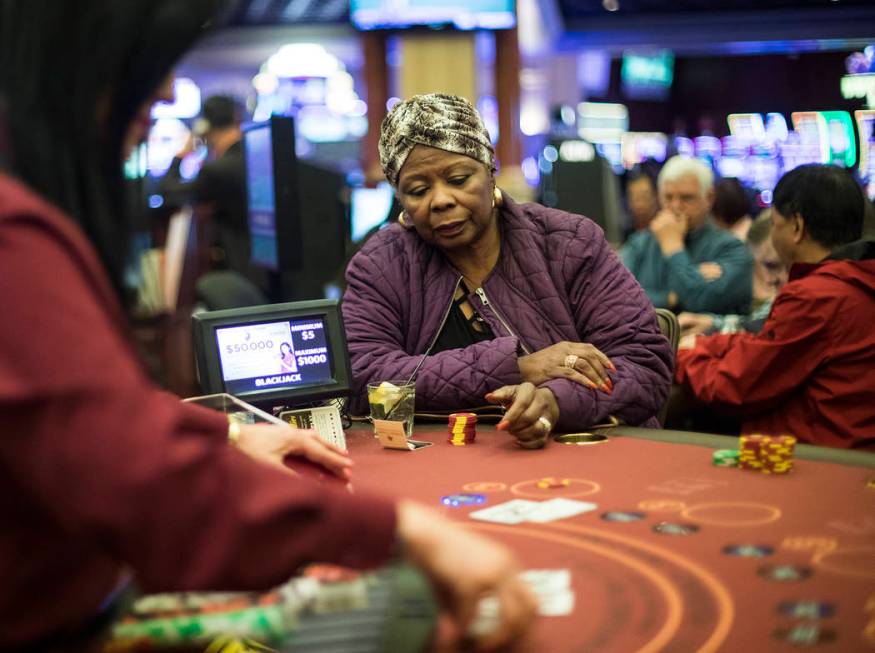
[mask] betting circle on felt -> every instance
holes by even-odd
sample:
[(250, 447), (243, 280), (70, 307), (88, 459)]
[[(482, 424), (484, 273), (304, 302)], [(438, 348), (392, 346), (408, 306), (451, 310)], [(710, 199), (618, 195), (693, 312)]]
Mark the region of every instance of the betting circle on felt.
[[(791, 474), (779, 477), (713, 467), (710, 448), (627, 437), (613, 437), (609, 447), (548, 446), (538, 452), (521, 452), (506, 435), (483, 426), (476, 446), (455, 453), (451, 447), (437, 446), (399, 457), (388, 456), (368, 437), (349, 445), (356, 464), (357, 490), (379, 489), (438, 506), (442, 496), (468, 492), (486, 495), (485, 505), (463, 506), (444, 511), (468, 528), (498, 539), (516, 553), (524, 569), (569, 570), (576, 609), (568, 616), (539, 618), (524, 650), (557, 653), (586, 650), (612, 653), (675, 651), (785, 651), (792, 641), (822, 642), (837, 650), (853, 650), (860, 641), (875, 649), (875, 607), (871, 606), (875, 564), (875, 525), (871, 517), (870, 469), (798, 459)], [(598, 504), (591, 512), (545, 523), (500, 524), (469, 519), (468, 513), (515, 499), (544, 501), (567, 498)], [(441, 444), (446, 435), (439, 424), (432, 433), (427, 426), (418, 426), (416, 436)], [(669, 524), (664, 534), (652, 529), (659, 523)], [(816, 628), (796, 627), (804, 621), (815, 623)]]

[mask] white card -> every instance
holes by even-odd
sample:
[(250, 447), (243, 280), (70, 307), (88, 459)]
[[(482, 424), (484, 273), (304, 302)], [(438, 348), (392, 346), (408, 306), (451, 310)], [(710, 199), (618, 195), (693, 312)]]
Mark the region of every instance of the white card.
[(552, 570), (546, 569), (535, 569), (522, 572), (519, 577), (535, 595), (538, 602), (538, 611), (541, 616), (564, 616), (572, 613), (574, 608), (575, 596), (571, 588), (571, 578), (569, 570), (565, 569)]
[(504, 524), (518, 524), (527, 520), (527, 515), (533, 510), (539, 506), (538, 502), (519, 499), (515, 499), (483, 509), (469, 513), (470, 517), (478, 520)]
[[(576, 597), (571, 587), (571, 576), (569, 569), (532, 569), (520, 572), (519, 577), (530, 589), (538, 602), (538, 612), (540, 616), (566, 616), (573, 612)], [(475, 615), (468, 630), (468, 636), (477, 638), (492, 634), (500, 623), (500, 607), (497, 597), (490, 595), (479, 599)]]
[(597, 508), (597, 504), (592, 503), (563, 498), (556, 498), (538, 503), (537, 508), (528, 514), (526, 520), (537, 523), (543, 523), (566, 518), (594, 510)]
[(519, 574), (520, 579), (536, 594), (545, 594), (554, 592), (558, 592), (570, 589), (571, 585), (571, 580), (570, 571), (566, 569), (550, 570), (552, 569), (533, 569), (524, 571)]
[(545, 596), (538, 595), (538, 613), (542, 616), (563, 616), (571, 614), (574, 610), (575, 596), (573, 591), (566, 590)]
[(468, 636), (476, 639), (485, 637), (492, 634), (500, 626), (500, 605), (496, 596), (485, 596), (478, 601), (475, 615), (470, 624), (468, 631)]

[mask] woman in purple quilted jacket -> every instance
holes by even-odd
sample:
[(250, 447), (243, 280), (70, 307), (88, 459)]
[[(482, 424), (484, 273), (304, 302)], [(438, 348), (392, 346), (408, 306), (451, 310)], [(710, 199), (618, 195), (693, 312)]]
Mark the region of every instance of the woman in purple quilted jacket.
[(396, 105), (383, 122), (379, 147), (382, 167), (404, 210), (398, 222), (374, 235), (348, 265), (343, 310), (354, 376), (352, 412), (367, 413), (366, 384), (372, 382), (415, 377), (417, 410), (466, 409), (492, 402), (508, 408), (498, 428), (511, 433), (524, 448), (543, 446), (552, 430), (576, 430), (615, 418), (629, 424), (657, 426), (654, 416), (666, 398), (671, 380), (672, 356), (668, 341), (661, 335), (652, 306), (641, 288), (611, 250), (597, 224), (581, 216), (533, 204), (516, 204), (496, 187), (494, 151), (479, 114), (469, 102), (453, 95), (419, 95)]

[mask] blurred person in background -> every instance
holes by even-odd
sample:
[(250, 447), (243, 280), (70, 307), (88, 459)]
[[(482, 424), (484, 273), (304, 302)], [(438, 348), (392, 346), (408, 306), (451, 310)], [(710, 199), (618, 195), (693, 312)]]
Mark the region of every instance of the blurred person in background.
[(756, 219), (747, 234), (747, 241), (754, 259), (752, 295), (752, 310), (750, 314), (744, 315), (735, 314), (721, 315), (709, 313), (698, 313), (682, 312), (678, 317), (682, 332), (681, 348), (688, 348), (693, 342), (689, 337), (699, 334), (747, 332), (756, 333), (760, 331), (771, 309), (772, 301), (787, 279), (787, 269), (775, 250), (770, 238), (771, 223), (770, 212), (766, 208)]
[[(248, 205), (246, 179), (246, 165), (243, 148), (241, 125), (246, 113), (240, 102), (230, 96), (216, 95), (205, 100), (199, 117), (183, 148), (176, 154), (167, 172), (160, 182), (159, 190), (168, 205), (176, 206), (187, 204), (201, 205), (209, 211), (214, 235), (212, 244), (220, 253), (217, 265), (249, 277), (250, 239), (248, 227)], [(186, 181), (181, 174), (182, 161), (197, 148), (197, 140), (202, 140), (207, 149), (207, 158), (194, 180)]]
[(626, 230), (626, 240), (633, 233), (646, 229), (659, 210), (657, 187), (653, 177), (639, 168), (630, 172), (626, 182), (625, 195), (628, 219), (629, 224)]
[(644, 289), (654, 306), (679, 311), (723, 313), (745, 313), (749, 310), (751, 295), (752, 258), (746, 245), (733, 236), (715, 226), (710, 214), (714, 199), (713, 174), (709, 167), (699, 160), (676, 156), (667, 161), (658, 176), (658, 189), (661, 209), (646, 229), (633, 234), (621, 250), (622, 260)]
[(792, 434), (805, 443), (836, 447), (875, 449), (875, 332), (871, 326), (875, 321), (875, 241), (861, 239), (865, 200), (860, 187), (846, 170), (826, 165), (802, 165), (785, 174), (776, 186), (771, 211), (771, 242), (789, 271), (789, 279), (778, 294), (761, 332), (698, 336), (692, 348), (678, 351), (675, 379), (692, 397), (715, 413), (738, 415), (743, 419), (742, 434)]
[[(0, 299), (7, 310), (0, 327), (0, 414), (5, 434), (0, 440), (0, 521), (0, 651), (84, 651), (94, 646), (138, 587), (144, 591), (263, 590), (287, 581), (305, 563), (322, 561), (360, 569), (380, 566), (400, 556), (429, 577), (444, 605), (450, 641), (465, 634), (480, 597), (493, 594), (501, 607), (498, 627), (478, 641), (485, 648), (517, 640), (532, 619), (535, 604), (517, 576), (517, 563), (505, 549), (413, 503), (335, 489), (292, 474), (282, 463), (287, 453), (303, 457), (348, 481), (351, 463), (346, 453), (324, 444), (314, 433), (271, 424), (230, 427), (225, 414), (181, 401), (151, 384), (136, 353), (120, 297), (129, 226), (123, 207), (123, 160), (148, 132), (153, 103), (172, 99), (172, 66), (228, 4), (217, 0), (27, 0), (0, 1), (0, 105), (4, 105), (0, 182)], [(66, 342), (63, 374), (54, 373), (58, 361), (44, 342)]]
[(753, 221), (750, 212), (751, 202), (748, 192), (737, 178), (723, 178), (715, 183), (714, 190), (714, 200), (712, 211), (714, 222), (716, 226), (727, 231), (742, 241), (746, 240), (747, 233)]

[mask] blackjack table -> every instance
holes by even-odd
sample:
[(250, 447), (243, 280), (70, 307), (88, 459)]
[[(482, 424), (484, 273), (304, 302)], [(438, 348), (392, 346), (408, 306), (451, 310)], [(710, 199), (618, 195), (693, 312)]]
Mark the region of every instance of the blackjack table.
[[(410, 452), (383, 448), (367, 424), (347, 430), (347, 444), (354, 463), (354, 488), (417, 500), (512, 548), (525, 569), (569, 570), (574, 598), (572, 610), (563, 616), (541, 616), (519, 650), (536, 652), (679, 653), (722, 651), (765, 652), (805, 649), (842, 652), (875, 651), (875, 454), (797, 445), (792, 471), (782, 475), (713, 465), (712, 450), (736, 447), (737, 439), (724, 436), (624, 427), (610, 429), (605, 440), (585, 436), (568, 445), (553, 441), (540, 450), (522, 450), (510, 436), (490, 426), (478, 425), (475, 442), (459, 447), (448, 442), (447, 424), (417, 424), (412, 438), (434, 444)], [(468, 517), (471, 512), (515, 499), (543, 501), (560, 497), (592, 503), (597, 507), (583, 514), (544, 523), (493, 524)], [(476, 505), (446, 499), (459, 494), (478, 497)]]

